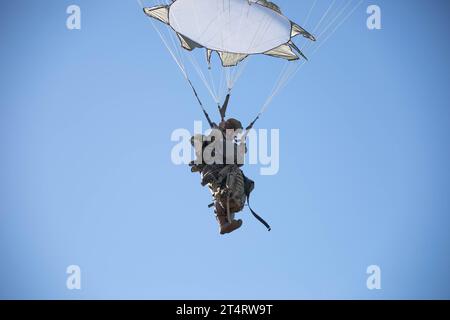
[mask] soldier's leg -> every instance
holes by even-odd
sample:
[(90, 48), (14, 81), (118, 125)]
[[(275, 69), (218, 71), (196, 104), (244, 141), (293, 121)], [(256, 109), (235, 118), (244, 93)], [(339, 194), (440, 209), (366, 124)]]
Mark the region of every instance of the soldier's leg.
[(234, 220), (234, 213), (233, 215), (232, 213), (233, 219), (230, 223), (228, 220), (227, 211), (220, 203), (221, 202), (216, 201), (215, 204), (215, 208), (216, 218), (218, 222), (220, 229), (220, 234), (227, 234), (232, 232), (238, 229), (242, 226), (242, 220)]

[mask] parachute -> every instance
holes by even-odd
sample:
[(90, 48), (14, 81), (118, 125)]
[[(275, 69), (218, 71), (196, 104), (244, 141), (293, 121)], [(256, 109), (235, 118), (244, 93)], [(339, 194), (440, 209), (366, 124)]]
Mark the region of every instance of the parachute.
[[(316, 52), (357, 8), (364, 0), (332, 0), (314, 29), (310, 32), (284, 15), (280, 7), (269, 0), (173, 0), (159, 0), (167, 3), (146, 7), (138, 0), (145, 14), (150, 17), (154, 28), (190, 86), (211, 128), (220, 128), (224, 139), (218, 142), (231, 144), (235, 147), (245, 145), (247, 135), (278, 92), (283, 89), (304, 64), (308, 60), (303, 52), (309, 44), (316, 43), (315, 33), (324, 39), (312, 52)], [(272, 91), (256, 117), (247, 127), (244, 135), (230, 137), (224, 132), (227, 128), (225, 117), (231, 92), (251, 56), (264, 56), (273, 60), (285, 60), (285, 66), (276, 81)], [(202, 185), (208, 185), (213, 195), (215, 211), (221, 234), (232, 232), (242, 226), (242, 220), (234, 220), (234, 214), (242, 210), (246, 201), (254, 217), (271, 230), (270, 225), (250, 208), (249, 199), (255, 183), (244, 175), (238, 163), (228, 164), (208, 164), (202, 161), (198, 164), (194, 161), (190, 164), (192, 172), (199, 172), (202, 176)], [(218, 127), (210, 118), (189, 75), (185, 62), (189, 58), (193, 67), (217, 104), (222, 122)], [(200, 159), (206, 144), (203, 136), (192, 138), (197, 157)], [(304, 22), (305, 27), (319, 1), (313, 0)], [(198, 49), (204, 50), (205, 54), (203, 58), (206, 63), (198, 63), (193, 52), (202, 52)], [(213, 67), (218, 70), (221, 75), (219, 84), (214, 84)], [(337, 12), (326, 27), (319, 32), (319, 28), (323, 22), (332, 17), (333, 8)], [(169, 26), (162, 31), (153, 22), (153, 18)], [(225, 101), (221, 107), (221, 97), (224, 88), (228, 89)], [(354, 1), (360, 1), (346, 16), (345, 12)], [(296, 37), (304, 42), (301, 49), (293, 42)], [(212, 62), (213, 53), (219, 58), (221, 64)], [(209, 75), (204, 73), (202, 66), (207, 66)], [(243, 128), (241, 124), (232, 127)], [(270, 69), (263, 65), (262, 70)], [(345, 5), (335, 5), (340, 2)]]
[(178, 0), (169, 5), (161, 5), (144, 9), (145, 14), (170, 26), (176, 33), (184, 49), (191, 51), (196, 48), (205, 48), (208, 62), (211, 63), (211, 52), (217, 52), (224, 67), (232, 67), (237, 65), (250, 55), (261, 54), (290, 60), (297, 60), (301, 57), (306, 58), (299, 48), (293, 43), (292, 38), (300, 35), (315, 42), (314, 37), (302, 27), (285, 17), (278, 6), (268, 1), (254, 0)]
[[(287, 85), (305, 64), (308, 59), (320, 49), (363, 2), (363, 0), (306, 0), (301, 2), (302, 6), (311, 8), (305, 11), (301, 25), (289, 19), (277, 4), (267, 0), (137, 0), (147, 17), (150, 17), (151, 24), (193, 91), (195, 96), (208, 120), (211, 123), (208, 115), (191, 78), (190, 71), (194, 70), (219, 108), (225, 95), (229, 95), (246, 68), (251, 56), (264, 56), (273, 60), (286, 60), (279, 76), (268, 73), (268, 81), (274, 78), (275, 82), (256, 118), (249, 127), (264, 113), (273, 100)], [(154, 25), (153, 20), (161, 21), (167, 28)], [(198, 49), (204, 50), (205, 54), (199, 56), (204, 62), (199, 62)], [(213, 53), (219, 58), (221, 64), (213, 62)], [(317, 24), (310, 24), (313, 19), (318, 20)], [(144, 5), (142, 1), (151, 2), (151, 5)], [(310, 33), (303, 26), (312, 29)], [(307, 54), (302, 53), (311, 49)], [(186, 65), (190, 60), (191, 66)], [(257, 93), (263, 93), (262, 89)]]

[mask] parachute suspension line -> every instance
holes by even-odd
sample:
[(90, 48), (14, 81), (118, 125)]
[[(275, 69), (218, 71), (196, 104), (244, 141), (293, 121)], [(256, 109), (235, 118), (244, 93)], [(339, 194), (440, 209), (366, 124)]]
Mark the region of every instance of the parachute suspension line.
[(319, 33), (318, 38), (322, 38), (322, 37), (326, 32), (336, 21), (345, 11), (352, 2), (354, 0), (348, 0), (347, 4), (344, 6), (343, 7), (331, 21), (324, 29), (323, 31)]
[(228, 93), (232, 93), (231, 92), (242, 75), (244, 71), (246, 68), (248, 62), (248, 58), (244, 61), (243, 61), (236, 66), (232, 67), (229, 67), (225, 68), (224, 74), (226, 79), (226, 88), (223, 89)]
[[(269, 105), (272, 100), (277, 94), (277, 92), (281, 86), (282, 79), (284, 79), (289, 71), (288, 68), (289, 64), (292, 64), (288, 61), (286, 61), (280, 74), (272, 89), (271, 93), (263, 106), (263, 110), (264, 109)], [(303, 24), (306, 28), (312, 13), (317, 4), (318, 0), (314, 0), (314, 1), (308, 12), (304, 22)], [(303, 49), (304, 45), (301, 50), (302, 51), (304, 50)]]
[(226, 77), (227, 83), (226, 81), (227, 87), (227, 89), (230, 90), (231, 88), (231, 76), (230, 67), (226, 67), (225, 69)]
[[(173, 33), (169, 32), (169, 36), (172, 42), (172, 43), (179, 55), (179, 60), (184, 69), (186, 74), (187, 74), (187, 69), (184, 62), (183, 56), (185, 55), (189, 58), (189, 60), (197, 73), (199, 77), (204, 84), (213, 99), (217, 104), (218, 102), (218, 98), (208, 81), (204, 73), (198, 63), (196, 59), (191, 55), (187, 55), (185, 53), (184, 49), (182, 49), (180, 45), (176, 44), (176, 41), (175, 36)], [(169, 3), (169, 0), (165, 0), (166, 5), (169, 5), (173, 2)], [(156, 1), (152, 1), (155, 3), (156, 5)]]
[[(331, 10), (336, 2), (336, 0), (333, 0), (325, 11), (321, 18), (320, 19), (317, 23), (313, 30), (313, 34), (315, 34), (322, 24), (322, 23), (328, 15), (328, 14)], [(307, 43), (304, 43), (300, 50), (307, 50), (307, 48), (311, 45), (309, 42), (305, 42)], [(317, 39), (320, 39), (318, 36)]]
[(280, 85), (279, 90), (280, 91), (282, 91), (292, 80), (299, 71), (306, 65), (306, 61), (303, 61), (303, 62), (297, 65), (294, 69), (286, 78), (284, 82)]
[[(305, 28), (309, 28), (308, 24), (313, 11), (317, 4), (318, 0), (315, 0), (308, 13), (305, 19), (305, 23), (304, 21)], [(301, 47), (301, 51), (303, 52), (305, 48), (308, 43), (309, 42), (305, 42)]]
[(266, 111), (271, 102), (276, 95), (279, 91), (283, 83), (286, 81), (287, 75), (291, 73), (292, 65), (291, 63), (287, 62), (286, 62), (281, 73), (280, 74), (276, 83), (275, 84), (271, 94), (263, 105), (261, 109), (254, 120), (250, 123), (246, 129), (245, 133), (241, 139), (241, 140), (245, 140), (250, 131), (258, 120), (259, 120)]
[[(361, 4), (364, 0), (360, 0), (353, 9), (352, 9), (345, 15), (331, 32), (331, 33), (322, 40), (313, 50), (309, 56), (313, 56), (327, 41), (339, 28), (342, 24), (346, 22), (348, 19)], [(332, 20), (324, 29), (319, 35), (318, 38), (320, 39), (326, 32), (345, 12), (349, 6), (349, 5), (353, 3), (353, 0), (349, 0), (340, 10), (338, 8), (338, 12)], [(290, 78), (286, 82), (280, 90), (284, 89), (287, 85), (295, 76), (306, 63), (302, 63), (290, 76)]]
[[(286, 66), (284, 67), (285, 71), (281, 73), (284, 75), (278, 80), (278, 83), (265, 105), (264, 110), (266, 109), (276, 95), (289, 83), (292, 78), (293, 75), (297, 73), (297, 72), (306, 62), (303, 60), (300, 64), (296, 64), (294, 68), (290, 70), (286, 70)], [(308, 25), (308, 24), (313, 11), (315, 8), (317, 4), (318, 0), (314, 0), (314, 1), (308, 12), (303, 24), (304, 24), (307, 29)], [(309, 42), (306, 42), (302, 47), (301, 51), (303, 51), (305, 47)]]
[(360, 0), (355, 6), (344, 18), (341, 22), (336, 25), (336, 26), (326, 38), (316, 47), (312, 53), (313, 54), (318, 51), (341, 26), (342, 24), (346, 22), (351, 15), (356, 11), (356, 9), (360, 7), (360, 6), (363, 2), (363, 0)]
[[(214, 101), (216, 102), (218, 101), (217, 94), (215, 94), (207, 80), (206, 77), (201, 68), (198, 64), (197, 60), (191, 55), (186, 55), (189, 59), (191, 63), (195, 70), (207, 89)], [(188, 78), (189, 78), (185, 62), (184, 61), (183, 56), (185, 55), (185, 51), (176, 42), (175, 35), (170, 32), (169, 31), (169, 36), (172, 42), (173, 47), (175, 48), (178, 53), (179, 59), (180, 64), (182, 65), (185, 72)], [(173, 1), (165, 0), (166, 5), (170, 5)], [(187, 80), (191, 82), (190, 84), (192, 84), (193, 83), (189, 79)], [(156, 1), (153, 1), (155, 4), (156, 6)]]
[[(194, 67), (197, 73), (205, 85), (205, 86), (208, 90), (215, 103), (219, 103), (219, 94), (216, 90), (214, 80), (210, 66), (209, 64), (208, 69), (209, 77), (209, 81), (208, 83), (207, 77), (200, 66), (199, 67), (198, 60), (192, 55), (188, 55), (190, 59), (191, 63)], [(196, 10), (194, 11), (195, 15), (195, 19), (194, 19), (196, 27), (196, 28), (199, 32), (199, 25), (198, 20), (199, 20), (197, 11), (199, 7), (195, 6)]]
[(219, 84), (218, 89), (220, 93), (219, 96), (219, 100), (222, 101), (223, 97), (223, 92), (225, 92), (225, 87), (223, 71), (221, 69), (221, 72), (219, 74)]
[[(294, 73), (297, 66), (298, 65), (289, 64), (284, 71), (280, 74), (280, 78), (276, 84), (271, 94), (266, 100), (261, 109), (260, 114), (263, 114), (276, 96), (280, 93), (282, 89), (289, 80), (290, 79), (290, 75)], [(303, 64), (306, 62), (304, 61), (301, 63)]]
[(166, 40), (158, 28), (154, 25), (153, 21), (150, 20), (154, 29), (157, 33), (168, 51), (180, 69), (183, 75), (187, 80), (188, 78), (188, 76), (185, 68), (181, 61), (177, 58), (173, 51), (170, 47)]
[[(233, 88), (234, 86), (240, 78), (247, 66), (248, 60), (249, 62), (250, 57), (246, 57), (244, 61), (239, 64), (238, 65), (232, 83)], [(245, 9), (244, 5), (241, 10), (239, 22), (238, 27), (238, 32), (240, 32), (242, 28), (242, 23), (244, 19), (245, 14), (244, 13), (244, 7)], [(247, 7), (247, 15), (249, 11), (249, 7)]]
[[(280, 82), (282, 82), (279, 86), (275, 95), (270, 98), (273, 99), (278, 93), (278, 92), (283, 90), (299, 71), (305, 64), (305, 61), (300, 62), (302, 63), (296, 65), (292, 71), (286, 75), (286, 77)], [(313, 33), (317, 33), (323, 23), (329, 15), (337, 0), (333, 0), (316, 25), (313, 30)], [(332, 21), (333, 24), (338, 17), (339, 19), (341, 13), (347, 8), (349, 4), (353, 0), (349, 0), (349, 3), (345, 6)], [(313, 4), (307, 18), (309, 20), (312, 10), (316, 6), (317, 0)], [(302, 47), (302, 52), (309, 45), (314, 45), (307, 41)], [(320, 39), (324, 32), (321, 32), (317, 38)], [(328, 25), (325, 30), (330, 26)]]
[[(188, 75), (185, 66), (181, 60), (181, 58), (176, 56), (176, 55), (172, 49), (167, 41), (167, 40), (162, 33), (156, 26), (154, 22), (150, 19), (151, 24), (153, 28), (158, 35), (171, 56), (179, 68), (185, 78), (188, 79)], [(144, 6), (141, 0), (138, 0), (139, 5), (144, 9)]]
[[(229, 2), (226, 0), (222, 0), (222, 13), (220, 17), (220, 20), (228, 21), (228, 28), (229, 26), (230, 19), (226, 20), (227, 16), (227, 12), (226, 7), (229, 7), (226, 5), (226, 1), (229, 5)], [(229, 67), (223, 67), (222, 70), (222, 72), (226, 81), (225, 81), (227, 89), (231, 88), (230, 87), (230, 82), (229, 77), (230, 79), (229, 72)], [(222, 32), (221, 31), (220, 36), (221, 47), (224, 48), (224, 33)], [(229, 9), (228, 12), (230, 11)], [(225, 26), (227, 25), (226, 23)]]
[[(319, 45), (317, 45), (311, 53), (311, 57), (312, 56), (328, 41), (331, 37), (348, 19), (363, 2), (363, 0), (360, 0), (348, 13), (336, 26), (327, 37), (324, 38)], [(291, 78), (293, 78), (305, 64), (304, 62), (291, 76)], [(341, 14), (346, 10), (341, 10), (340, 14)], [(353, 3), (353, 0), (348, 1)], [(287, 83), (284, 85), (287, 86)], [(322, 32), (322, 34), (324, 33), (326, 32)], [(347, 6), (345, 7), (348, 7), (348, 3)]]
[[(223, 97), (224, 92), (230, 93), (232, 88), (231, 84), (230, 67), (220, 67), (219, 78), (220, 78), (218, 87), (220, 92), (219, 97), (219, 101), (221, 101)], [(231, 22), (230, 18), (231, 10), (231, 0), (222, 0), (222, 4), (221, 13), (217, 18), (225, 21), (229, 28)], [(223, 31), (220, 35), (221, 46), (224, 47), (224, 38)], [(221, 107), (220, 102), (217, 102), (219, 108)]]
[[(176, 63), (192, 90), (202, 110), (202, 111), (211, 127), (213, 126), (213, 123), (202, 102), (200, 99), (198, 94), (195, 88), (188, 75), (185, 67), (182, 61), (178, 58), (170, 47), (170, 46), (165, 38), (161, 32), (155, 25), (152, 20), (150, 20), (153, 27), (159, 36), (161, 40), (173, 59)], [(143, 9), (144, 7), (141, 0), (138, 0), (138, 2), (141, 6)]]
[[(286, 87), (299, 71), (306, 63), (304, 59), (303, 61), (294, 65), (292, 63), (288, 65), (288, 61), (283, 68), (273, 88), (271, 93), (266, 100), (253, 124), (264, 114), (271, 103), (276, 96)], [(321, 17), (313, 30), (313, 34), (317, 32), (325, 20), (329, 15), (337, 0), (333, 0)], [(306, 18), (305, 23), (309, 21), (311, 15), (318, 1), (319, 0), (315, 0), (310, 8)], [(302, 46), (301, 51), (303, 51), (311, 43), (307, 42)], [(339, 16), (339, 15), (333, 19), (333, 23)], [(329, 25), (325, 28), (325, 32), (326, 31)], [(321, 32), (319, 38), (324, 32)], [(315, 53), (318, 50), (314, 50)], [(345, 9), (348, 5), (343, 8)]]
[(286, 61), (277, 79), (274, 84), (270, 94), (263, 105), (262, 110), (265, 109), (265, 106), (270, 103), (270, 102), (275, 94), (281, 80), (284, 76), (289, 66), (289, 61)]
[[(222, 101), (224, 93), (229, 94), (231, 92), (244, 71), (248, 61), (248, 57), (246, 60), (232, 67), (221, 67), (221, 72), (219, 72), (219, 78), (217, 88), (217, 97), (219, 101)], [(232, 25), (231, 20), (231, 7), (232, 5), (231, 0), (223, 0), (222, 5), (223, 19), (225, 19), (229, 28), (229, 32)], [(240, 31), (244, 15), (244, 9), (242, 7), (238, 27)], [(221, 41), (223, 47), (225, 39), (222, 33)], [(214, 78), (210, 76), (211, 81), (214, 82)]]
[(198, 75), (202, 81), (209, 92), (211, 96), (216, 103), (219, 103), (218, 98), (214, 93), (206, 77), (201, 68), (198, 64), (197, 60), (190, 55), (188, 56), (190, 60), (192, 65), (196, 71)]
[[(263, 106), (263, 113), (270, 104), (275, 97), (280, 93), (282, 89), (289, 80), (291, 75), (294, 73), (296, 68), (297, 68), (298, 64), (289, 64), (289, 65), (279, 81), (274, 91)], [(303, 61), (299, 64), (302, 65), (306, 63), (307, 62)]]
[[(233, 67), (225, 67), (223, 74), (226, 80), (226, 90), (229, 94), (234, 87), (241, 76), (246, 67), (248, 61), (248, 57), (246, 60), (240, 63)], [(228, 9), (229, 13), (228, 18), (228, 25), (231, 29), (231, 2), (232, 1), (228, 0)], [(240, 31), (244, 15), (244, 7), (242, 7), (239, 20), (238, 26), (238, 30)], [(222, 37), (222, 46), (224, 40)]]
[(308, 23), (312, 13), (318, 1), (319, 0), (314, 0), (314, 2), (309, 11), (307, 15), (303, 24), (305, 27), (306, 28), (308, 27)]
[[(260, 113), (264, 113), (274, 98), (278, 95), (282, 88), (284, 88), (286, 83), (290, 81), (291, 77), (290, 75), (297, 73), (295, 69), (298, 64), (293, 65), (292, 62), (287, 61), (284, 66), (274, 85), (270, 94), (267, 98), (263, 105)], [(309, 10), (305, 19), (305, 26), (309, 20), (313, 11), (317, 4), (318, 0), (315, 0), (311, 6)], [(324, 14), (320, 20), (318, 24), (324, 19), (333, 4), (337, 0), (334, 0), (332, 4)], [(302, 52), (306, 45), (305, 43), (301, 50)], [(305, 62), (305, 61), (301, 62), (301, 67)]]
[(239, 64), (235, 70), (234, 75), (232, 79), (232, 88), (233, 88), (242, 75), (247, 66), (249, 59), (248, 57), (247, 59)]
[[(172, 32), (167, 33), (169, 34), (168, 37), (169, 37), (171, 41), (173, 46), (178, 54), (178, 55), (180, 58), (181, 61), (182, 59), (182, 53), (180, 49), (180, 46), (176, 44), (175, 39), (174, 40), (175, 36)], [(168, 6), (170, 5), (169, 0), (164, 0), (164, 3)], [(157, 1), (153, 0), (153, 2), (155, 6), (157, 5)], [(183, 60), (183, 65), (185, 65), (184, 62)]]
[[(186, 73), (188, 73), (187, 71), (186, 64), (183, 58), (183, 53), (181, 47), (175, 42), (179, 39), (175, 39), (175, 35), (171, 32), (168, 32), (168, 36), (165, 37), (168, 38), (169, 38), (172, 44), (172, 48), (175, 48), (173, 49), (177, 54), (177, 56)], [(169, 3), (169, 0), (164, 0), (165, 4), (169, 6), (172, 3)], [(153, 0), (153, 2), (155, 6), (157, 5), (157, 1), (155, 0)]]
[(214, 77), (212, 72), (211, 68), (208, 67), (208, 73), (210, 82), (212, 86), (212, 89), (214, 93), (215, 99), (216, 97), (215, 101), (218, 105), (220, 101), (221, 100), (219, 90), (219, 88), (216, 88)]
[[(259, 26), (257, 31), (253, 37), (251, 42), (249, 46), (250, 47), (252, 46), (259, 36), (265, 34), (270, 27), (272, 23), (267, 17)], [(261, 110), (258, 114), (257, 116), (247, 129), (247, 131), (249, 131), (265, 111), (269, 100), (271, 101), (271, 96), (274, 95), (274, 92), (278, 86), (278, 82), (280, 81), (280, 78), (284, 77), (284, 72), (286, 71), (282, 71), (277, 81), (274, 85), (274, 89), (272, 90), (272, 94), (268, 97)], [(250, 1), (248, 5), (251, 5)], [(284, 66), (287, 67), (287, 64)], [(283, 70), (285, 70), (284, 67)]]
[[(327, 9), (321, 17), (320, 19), (313, 30), (313, 34), (317, 34), (316, 33), (321, 26), (325, 19), (329, 14), (331, 10), (334, 6), (336, 2), (336, 0), (333, 0), (330, 4)], [(307, 50), (312, 44), (308, 42), (307, 42), (302, 46), (301, 50)]]
[[(315, 47), (313, 51), (311, 52), (310, 56), (313, 56), (324, 44), (337, 30), (353, 13), (361, 4), (364, 0), (360, 0), (360, 1), (338, 24), (328, 36), (321, 41), (319, 45)], [(321, 32), (318, 38), (320, 38), (326, 31), (345, 11), (348, 8), (349, 4), (353, 2), (353, 0), (349, 0), (349, 1), (339, 12), (335, 17), (331, 23)], [(285, 82), (280, 88), (280, 91), (284, 89), (306, 63), (303, 61), (298, 67), (295, 71), (290, 74), (288, 78)]]
[(315, 28), (313, 30), (313, 35), (321, 25), (324, 20), (327, 16), (330, 11), (333, 7), (336, 2), (336, 0), (333, 0), (333, 1), (325, 12), (322, 16)]
[[(231, 73), (230, 82), (228, 86), (228, 90), (231, 91), (241, 76), (246, 67), (248, 60), (246, 57), (245, 61), (241, 62), (237, 66), (233, 67), (233, 69)], [(241, 30), (244, 16), (244, 10), (245, 6), (242, 6), (240, 13), (239, 21), (238, 26), (238, 34)], [(231, 22), (230, 20), (229, 25), (231, 28)], [(231, 3), (230, 0), (229, 3)], [(231, 14), (231, 9), (230, 12)]]

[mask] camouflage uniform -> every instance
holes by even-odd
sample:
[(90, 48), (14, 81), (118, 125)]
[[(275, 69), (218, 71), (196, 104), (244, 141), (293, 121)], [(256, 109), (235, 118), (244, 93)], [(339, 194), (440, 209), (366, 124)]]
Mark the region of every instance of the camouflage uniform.
[[(243, 210), (246, 200), (245, 182), (247, 178), (244, 175), (237, 160), (238, 151), (238, 145), (233, 143), (234, 149), (235, 160), (232, 164), (222, 161), (226, 164), (208, 164), (204, 163), (198, 164), (195, 161), (191, 163), (192, 171), (201, 173), (203, 186), (208, 186), (213, 196), (216, 218), (219, 224), (221, 234), (229, 233), (241, 227), (242, 220), (235, 220), (235, 214)], [(242, 128), (240, 122), (234, 119), (231, 119), (226, 122), (221, 123), (220, 127), (224, 135), (224, 130), (237, 130)], [(201, 156), (200, 152), (209, 144), (207, 138), (203, 136), (197, 136), (192, 138), (192, 143), (195, 149), (195, 140), (201, 143), (201, 150), (196, 150), (197, 159)], [(226, 154), (226, 147), (224, 146), (224, 154)]]

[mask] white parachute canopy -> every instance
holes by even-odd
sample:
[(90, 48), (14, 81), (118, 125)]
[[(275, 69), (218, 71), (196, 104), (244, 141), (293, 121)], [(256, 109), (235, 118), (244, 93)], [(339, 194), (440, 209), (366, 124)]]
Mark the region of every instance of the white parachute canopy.
[[(311, 29), (311, 34), (285, 16), (277, 5), (268, 0), (137, 0), (146, 15), (162, 22), (168, 27), (159, 27), (151, 20), (152, 26), (192, 89), (204, 113), (205, 110), (189, 74), (192, 68), (185, 64), (188, 60), (216, 104), (220, 107), (225, 94), (230, 94), (235, 85), (243, 74), (249, 61), (248, 56), (262, 55), (275, 57), (284, 59), (283, 67), (278, 77), (269, 77), (265, 83), (275, 79), (273, 87), (263, 104), (257, 117), (263, 114), (274, 99), (288, 84), (305, 64), (307, 60), (302, 51), (306, 50), (311, 57), (327, 42), (365, 0), (306, 0), (297, 2), (304, 8), (309, 7), (301, 24)], [(192, 52), (196, 48), (204, 48), (208, 64), (198, 63), (197, 58), (204, 58)], [(212, 65), (212, 52), (216, 52), (222, 64)], [(293, 38), (298, 35), (304, 36), (304, 41), (298, 41), (299, 47), (293, 42)], [(152, 3), (145, 6), (142, 1)], [(317, 35), (318, 42), (313, 35)]]
[(283, 15), (278, 7), (269, 1), (263, 0), (177, 0), (169, 5), (161, 5), (144, 9), (145, 14), (170, 26), (176, 33), (183, 48), (190, 51), (196, 48), (205, 48), (208, 62), (210, 62), (212, 51), (217, 52), (225, 68), (235, 66), (250, 55), (261, 54), (290, 60), (298, 60), (301, 56), (306, 58), (296, 45), (292, 42), (292, 38), (299, 34), (315, 42), (315, 38), (312, 35), (297, 24), (291, 21)]

